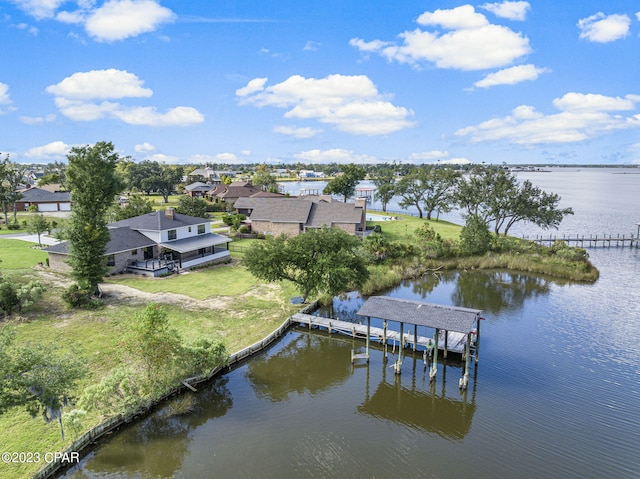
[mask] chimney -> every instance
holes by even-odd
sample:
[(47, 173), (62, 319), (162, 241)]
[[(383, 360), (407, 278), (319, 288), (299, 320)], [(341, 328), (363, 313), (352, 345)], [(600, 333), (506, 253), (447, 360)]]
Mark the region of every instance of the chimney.
[(355, 206), (361, 208), (366, 212), (366, 198), (356, 198), (355, 201)]
[(165, 213), (166, 217), (172, 220), (175, 219), (175, 208), (171, 207), (167, 207), (169, 208), (166, 208)]

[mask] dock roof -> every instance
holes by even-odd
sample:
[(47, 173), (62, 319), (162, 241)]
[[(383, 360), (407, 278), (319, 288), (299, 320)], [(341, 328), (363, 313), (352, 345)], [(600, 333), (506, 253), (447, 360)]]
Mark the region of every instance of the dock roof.
[(473, 309), (429, 303), (419, 301), (378, 296), (368, 298), (357, 313), (358, 315), (422, 326), (463, 333), (469, 333), (473, 331), (482, 310)]

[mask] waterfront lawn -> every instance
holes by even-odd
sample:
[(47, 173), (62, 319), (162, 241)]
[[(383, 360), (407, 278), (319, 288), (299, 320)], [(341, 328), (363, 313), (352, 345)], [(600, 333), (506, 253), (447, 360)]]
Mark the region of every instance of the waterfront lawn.
[(224, 265), (200, 270), (196, 270), (163, 278), (133, 277), (121, 277), (115, 276), (108, 278), (106, 282), (120, 284), (138, 289), (145, 292), (154, 293), (168, 292), (185, 295), (198, 300), (202, 300), (216, 296), (237, 296), (247, 293), (259, 283), (245, 268), (237, 265)]
[(37, 244), (15, 239), (4, 239), (0, 238), (0, 270), (15, 270), (31, 268), (39, 263), (44, 263), (48, 255), (37, 247)]
[(400, 219), (385, 221), (368, 221), (366, 226), (373, 226), (380, 225), (383, 234), (389, 241), (402, 240), (407, 239), (414, 231), (425, 223), (429, 224), (434, 231), (439, 234), (444, 239), (459, 239), (460, 232), (462, 227), (456, 224), (440, 220), (430, 220), (422, 219), (409, 215), (395, 215)]

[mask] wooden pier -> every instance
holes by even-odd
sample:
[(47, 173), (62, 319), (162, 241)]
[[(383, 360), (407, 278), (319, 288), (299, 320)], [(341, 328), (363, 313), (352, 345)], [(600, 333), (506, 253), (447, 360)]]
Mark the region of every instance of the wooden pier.
[[(320, 328), (326, 330), (331, 334), (338, 333), (364, 340), (367, 336), (367, 325), (301, 313), (297, 313), (291, 317), (292, 321), (313, 328)], [(444, 335), (445, 330), (439, 336), (438, 349), (442, 351), (464, 354), (466, 334), (449, 331), (446, 343)], [(369, 338), (383, 344), (386, 333), (387, 344), (393, 346), (400, 345), (400, 332), (376, 327), (369, 327)], [(419, 345), (426, 349), (432, 349), (434, 345), (433, 338), (417, 335), (413, 332), (403, 332), (403, 348), (411, 347), (415, 351)], [(353, 359), (366, 359), (357, 357)]]
[(627, 247), (636, 248), (640, 247), (640, 243), (638, 235), (628, 234), (617, 235), (607, 234), (599, 235), (549, 235), (523, 236), (522, 239), (533, 241), (540, 244), (545, 244), (550, 246), (557, 241), (563, 241), (570, 246), (575, 246), (583, 248), (604, 247)]

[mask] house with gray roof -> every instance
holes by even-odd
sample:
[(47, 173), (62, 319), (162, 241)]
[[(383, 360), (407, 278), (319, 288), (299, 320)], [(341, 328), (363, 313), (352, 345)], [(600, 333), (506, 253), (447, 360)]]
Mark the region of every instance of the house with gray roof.
[(16, 203), (16, 207), (18, 211), (27, 211), (29, 207), (33, 205), (37, 207), (37, 212), (46, 212), (71, 211), (71, 196), (70, 192), (59, 189), (47, 188), (31, 187), (18, 191), (22, 196)]
[(248, 213), (248, 217), (253, 232), (265, 234), (295, 236), (310, 229), (326, 227), (336, 227), (355, 235), (363, 235), (366, 229), (366, 199), (357, 199), (355, 203), (345, 203), (337, 201), (329, 196), (305, 196), (298, 198), (289, 198), (285, 197), (277, 198), (239, 198), (235, 204), (236, 211)]
[[(176, 213), (174, 208), (168, 208), (163, 211), (158, 211), (108, 224), (111, 238), (105, 249), (111, 274), (129, 272), (153, 276), (158, 276), (173, 271), (179, 271), (206, 264), (224, 261), (230, 257), (228, 246), (231, 239), (226, 236), (212, 233), (210, 227), (210, 220)], [(49, 265), (53, 270), (67, 271), (71, 268), (67, 263), (69, 252), (68, 242), (63, 242), (45, 249), (49, 255)]]

